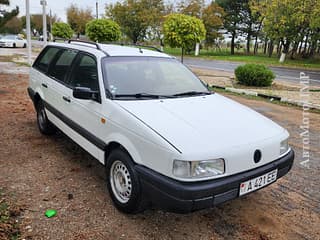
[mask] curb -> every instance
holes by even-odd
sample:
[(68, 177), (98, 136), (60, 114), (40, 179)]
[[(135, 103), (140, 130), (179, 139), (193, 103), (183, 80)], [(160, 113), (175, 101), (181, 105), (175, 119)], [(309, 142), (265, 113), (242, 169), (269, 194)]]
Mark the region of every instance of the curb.
[[(219, 86), (211, 85), (212, 88), (222, 89), (226, 91), (241, 94), (245, 94), (245, 95), (261, 97), (267, 99), (271, 100), (269, 101), (274, 101), (274, 100), (293, 105), (301, 107), (305, 107), (306, 105), (305, 102), (291, 99), (281, 97), (277, 96), (269, 95), (256, 92), (243, 89), (239, 89), (228, 87), (223, 87)], [(320, 105), (314, 104), (310, 104), (310, 102), (307, 106), (307, 107), (311, 109), (315, 109), (320, 110)]]

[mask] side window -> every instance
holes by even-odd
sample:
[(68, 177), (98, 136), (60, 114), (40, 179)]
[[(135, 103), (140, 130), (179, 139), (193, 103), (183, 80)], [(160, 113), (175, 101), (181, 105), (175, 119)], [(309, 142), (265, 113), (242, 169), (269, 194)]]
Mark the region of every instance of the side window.
[(89, 55), (81, 54), (80, 57), (75, 65), (75, 66), (71, 75), (70, 84), (73, 87), (85, 87), (89, 88), (94, 91), (98, 91), (99, 89), (98, 75), (97, 68), (97, 64), (95, 59)]
[(50, 76), (55, 78), (56, 79), (61, 81), (64, 82), (66, 81), (66, 76), (68, 72), (70, 69), (72, 63), (77, 54), (77, 51), (71, 50), (60, 50), (63, 52), (59, 52), (59, 56), (50, 68), (49, 73)]
[(59, 48), (49, 47), (45, 50), (44, 49), (44, 53), (40, 55), (38, 59), (36, 61), (34, 65), (35, 68), (41, 71), (46, 73), (48, 70), (50, 64), (53, 59), (57, 53), (60, 49)]

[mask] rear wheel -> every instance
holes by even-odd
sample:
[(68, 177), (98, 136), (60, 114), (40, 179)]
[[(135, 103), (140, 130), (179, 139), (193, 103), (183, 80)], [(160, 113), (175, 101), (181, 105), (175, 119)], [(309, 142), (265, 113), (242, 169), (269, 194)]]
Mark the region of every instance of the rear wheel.
[(16, 44), (14, 42), (13, 44), (13, 48), (16, 48)]
[(55, 133), (56, 131), (56, 130), (55, 126), (51, 123), (47, 117), (44, 106), (42, 101), (40, 100), (37, 104), (36, 108), (37, 114), (37, 122), (39, 130), (42, 134), (47, 135), (51, 135)]
[(106, 167), (107, 185), (110, 195), (116, 207), (121, 211), (125, 213), (137, 213), (144, 210), (144, 200), (141, 193), (141, 187), (138, 175), (134, 169), (134, 165), (130, 156), (123, 150), (119, 148), (112, 151), (107, 159)]
[(26, 46), (26, 43), (24, 43), (23, 48), (26, 48), (27, 44)]

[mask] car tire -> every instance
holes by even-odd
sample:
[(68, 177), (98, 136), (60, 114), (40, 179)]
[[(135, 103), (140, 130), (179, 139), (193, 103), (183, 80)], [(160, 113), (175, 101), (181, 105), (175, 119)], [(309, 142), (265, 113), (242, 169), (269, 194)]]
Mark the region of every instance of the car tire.
[(23, 48), (26, 48), (27, 47), (26, 43), (24, 43)]
[(13, 48), (16, 48), (16, 44), (14, 42), (13, 44)]
[(131, 158), (128, 153), (120, 148), (118, 148), (113, 150), (110, 154), (107, 159), (106, 166), (106, 177), (107, 187), (110, 195), (114, 204), (118, 210), (125, 213), (134, 214), (143, 211), (145, 208), (146, 204), (145, 200), (142, 195), (142, 191), (140, 182), (139, 177), (137, 173), (134, 168), (134, 164)]
[(36, 107), (37, 117), (37, 124), (40, 132), (45, 135), (51, 135), (55, 133), (56, 131), (56, 127), (51, 123), (47, 117), (44, 106), (42, 101), (41, 100), (37, 103)]

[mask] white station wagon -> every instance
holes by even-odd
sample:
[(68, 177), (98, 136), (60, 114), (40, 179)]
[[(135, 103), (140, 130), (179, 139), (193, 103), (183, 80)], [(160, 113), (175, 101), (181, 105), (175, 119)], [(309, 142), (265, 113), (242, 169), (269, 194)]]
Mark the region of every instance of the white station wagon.
[(183, 213), (211, 207), (229, 200), (248, 194), (272, 183), (287, 173), (292, 167), (295, 152), (288, 146), (288, 132), (271, 120), (240, 104), (211, 91), (186, 67), (174, 58), (158, 51), (148, 50), (144, 48), (71, 41), (67, 43), (52, 43), (43, 49), (30, 70), (30, 83), (28, 91), (37, 112), (37, 121), (40, 132), (44, 134), (53, 134), (58, 128), (106, 166), (107, 186), (113, 202), (118, 209), (127, 213), (135, 213), (152, 204), (165, 210)]

